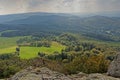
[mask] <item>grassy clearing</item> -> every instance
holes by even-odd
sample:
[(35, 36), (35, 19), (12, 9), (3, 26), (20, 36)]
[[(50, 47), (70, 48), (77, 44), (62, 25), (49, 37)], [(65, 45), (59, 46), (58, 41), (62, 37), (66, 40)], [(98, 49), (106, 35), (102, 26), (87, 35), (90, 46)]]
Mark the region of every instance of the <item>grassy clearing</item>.
[[(36, 57), (38, 52), (43, 52), (47, 54), (51, 54), (56, 51), (60, 52), (61, 50), (62, 49), (66, 47), (56, 42), (52, 42), (52, 46), (50, 48), (42, 47), (21, 47), (20, 56), (22, 58), (27, 59)], [(10, 53), (14, 53), (16, 48), (16, 41), (22, 37), (10, 37), (12, 38), (4, 37), (0, 37), (0, 54)]]
[(11, 38), (5, 37), (0, 37), (0, 54), (8, 53), (12, 53), (15, 52), (16, 46), (17, 46), (16, 41), (22, 37), (9, 37)]
[(56, 51), (61, 52), (61, 50), (65, 48), (66, 47), (56, 42), (52, 42), (52, 46), (50, 48), (42, 47), (21, 47), (20, 50), (21, 48), (20, 53), (20, 57), (23, 59), (28, 59), (33, 58), (38, 56), (38, 52), (43, 52), (47, 54), (51, 54)]
[(4, 48), (0, 49), (0, 54), (13, 53), (15, 52), (16, 46), (12, 46), (14, 47)]
[(21, 37), (10, 37), (12, 38), (4, 37), (0, 37), (0, 49), (14, 47), (12, 46), (16, 46), (16, 41)]

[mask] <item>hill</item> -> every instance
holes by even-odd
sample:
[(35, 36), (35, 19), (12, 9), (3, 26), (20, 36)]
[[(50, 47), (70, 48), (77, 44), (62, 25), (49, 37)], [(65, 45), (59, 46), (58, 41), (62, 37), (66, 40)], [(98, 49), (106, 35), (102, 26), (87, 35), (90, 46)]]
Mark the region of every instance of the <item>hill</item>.
[[(101, 40), (108, 41), (120, 41), (120, 36), (119, 38), (120, 32), (120, 18), (118, 17), (112, 17), (98, 16), (84, 17), (84, 18), (79, 16), (67, 14), (61, 14), (43, 13), (28, 13), (24, 14), (19, 14), (8, 16), (10, 17), (8, 17), (4, 16), (4, 19), (10, 19), (12, 20), (7, 21), (3, 21), (5, 22), (0, 25), (0, 29), (1, 31), (10, 30), (14, 30), (11, 32), (5, 32), (0, 35), (5, 37), (18, 36), (24, 36), (36, 34), (40, 34), (42, 32), (44, 33), (57, 34), (65, 32), (70, 32), (74, 33), (81, 34), (84, 36), (90, 37)], [(16, 16), (14, 17), (12, 18), (13, 17), (11, 16)], [(0, 17), (1, 19), (1, 15)]]

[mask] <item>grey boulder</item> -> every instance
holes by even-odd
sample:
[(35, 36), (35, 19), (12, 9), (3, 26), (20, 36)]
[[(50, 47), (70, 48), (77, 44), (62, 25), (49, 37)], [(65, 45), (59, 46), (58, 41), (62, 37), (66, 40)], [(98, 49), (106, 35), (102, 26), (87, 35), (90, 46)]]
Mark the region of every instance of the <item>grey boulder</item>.
[(115, 57), (113, 61), (111, 63), (108, 69), (108, 70), (107, 74), (114, 77), (120, 77), (120, 53), (118, 53)]

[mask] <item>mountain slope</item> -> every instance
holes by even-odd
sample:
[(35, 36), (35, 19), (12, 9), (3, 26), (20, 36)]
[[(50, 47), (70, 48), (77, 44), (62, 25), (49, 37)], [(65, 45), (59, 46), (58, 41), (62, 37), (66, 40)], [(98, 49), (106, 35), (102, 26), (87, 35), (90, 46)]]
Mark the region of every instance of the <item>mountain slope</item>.
[[(20, 15), (24, 17), (18, 18), (17, 18), (14, 20), (4, 22), (4, 25), (10, 26), (9, 29), (16, 30), (20, 32), (22, 36), (22, 33), (27, 35), (31, 35), (32, 33), (47, 32), (60, 32), (58, 33), (65, 32), (72, 32), (80, 34), (91, 37), (98, 39), (110, 41), (120, 41), (120, 36), (119, 38), (120, 32), (120, 18), (116, 17), (112, 17), (98, 16), (94, 16), (90, 17), (82, 18), (78, 16), (68, 15), (64, 14), (60, 14), (44, 13), (32, 13), (30, 14), (22, 14)], [(4, 37), (6, 33), (3, 33), (3, 35)]]

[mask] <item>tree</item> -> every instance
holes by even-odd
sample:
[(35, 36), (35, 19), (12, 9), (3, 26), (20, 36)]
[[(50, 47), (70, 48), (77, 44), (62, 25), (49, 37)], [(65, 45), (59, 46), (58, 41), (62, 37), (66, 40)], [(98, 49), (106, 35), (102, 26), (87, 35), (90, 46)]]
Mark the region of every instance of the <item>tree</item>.
[(16, 54), (19, 55), (20, 51), (20, 47), (17, 47), (16, 50)]

